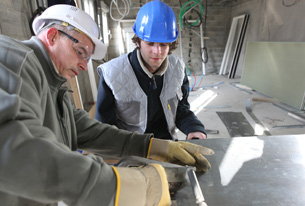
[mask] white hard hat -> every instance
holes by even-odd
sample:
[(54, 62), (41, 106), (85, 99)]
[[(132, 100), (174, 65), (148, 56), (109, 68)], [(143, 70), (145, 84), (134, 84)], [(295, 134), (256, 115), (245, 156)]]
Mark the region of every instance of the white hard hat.
[(39, 30), (45, 26), (45, 22), (51, 20), (57, 20), (68, 23), (82, 32), (88, 36), (92, 41), (95, 45), (95, 49), (92, 55), (92, 59), (100, 59), (104, 58), (106, 51), (106, 47), (104, 43), (99, 39), (99, 29), (95, 21), (87, 13), (80, 9), (70, 5), (62, 4), (57, 4), (46, 9), (41, 15), (34, 19), (32, 26), (34, 33), (37, 34)]

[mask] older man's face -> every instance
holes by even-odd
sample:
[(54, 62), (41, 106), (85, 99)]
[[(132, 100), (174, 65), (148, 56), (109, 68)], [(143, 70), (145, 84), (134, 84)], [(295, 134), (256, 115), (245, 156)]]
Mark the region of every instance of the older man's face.
[[(59, 37), (57, 43), (56, 53), (53, 52), (53, 60), (55, 64), (59, 74), (69, 80), (78, 75), (82, 71), (87, 71), (87, 65), (88, 57), (90, 57), (93, 51), (94, 46), (90, 39), (85, 35), (78, 32), (67, 32), (63, 33), (58, 31)], [(72, 40), (71, 41), (71, 36), (73, 40), (78, 40), (78, 43)]]

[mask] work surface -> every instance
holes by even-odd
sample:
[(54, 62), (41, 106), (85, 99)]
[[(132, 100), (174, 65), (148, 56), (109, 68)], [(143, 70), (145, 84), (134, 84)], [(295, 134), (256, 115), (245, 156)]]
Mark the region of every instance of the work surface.
[[(293, 135), (257, 137), (240, 137), (220, 139), (192, 140), (191, 142), (214, 149), (215, 154), (207, 157), (213, 167), (206, 173), (201, 175), (197, 173), (197, 177), (202, 190), (203, 195), (208, 206), (236, 206), (240, 205), (247, 206), (247, 205), (264, 206), (282, 205), (289, 206), (293, 205), (298, 206), (305, 205), (305, 135)], [(176, 198), (178, 205), (185, 206), (196, 206), (195, 199), (189, 196), (193, 196), (193, 192), (190, 186), (186, 186), (177, 193)]]

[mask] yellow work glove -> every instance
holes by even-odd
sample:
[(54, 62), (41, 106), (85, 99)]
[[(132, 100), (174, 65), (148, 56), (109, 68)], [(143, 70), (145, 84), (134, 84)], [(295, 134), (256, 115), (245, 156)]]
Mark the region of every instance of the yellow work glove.
[(201, 171), (206, 172), (211, 166), (209, 162), (203, 155), (214, 155), (214, 150), (198, 145), (187, 142), (179, 141), (176, 142), (174, 141), (157, 139), (153, 137), (150, 141), (147, 158), (165, 162), (176, 163), (176, 164), (194, 166), (196, 167), (196, 171)]
[(151, 164), (141, 167), (112, 167), (117, 177), (117, 190), (115, 202), (115, 206), (170, 206), (171, 202), (167, 177), (166, 173), (163, 167), (159, 164)]

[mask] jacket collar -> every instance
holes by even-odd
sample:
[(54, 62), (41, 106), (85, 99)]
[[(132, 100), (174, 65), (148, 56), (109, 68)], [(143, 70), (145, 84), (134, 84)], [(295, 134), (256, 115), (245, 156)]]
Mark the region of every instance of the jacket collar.
[(45, 47), (39, 39), (35, 36), (33, 36), (30, 40), (24, 41), (23, 42), (24, 44), (33, 50), (35, 54), (43, 69), (49, 84), (51, 87), (60, 88), (64, 82), (65, 83), (67, 81), (66, 78), (65, 78), (59, 75), (52, 60), (51, 59)]
[(137, 53), (137, 58), (141, 67), (146, 74), (151, 78), (155, 75), (159, 75), (162, 76), (165, 72), (168, 66), (168, 55), (166, 58), (163, 62), (159, 68), (155, 73), (151, 73), (145, 66), (142, 60), (140, 52), (138, 49), (136, 49)]

